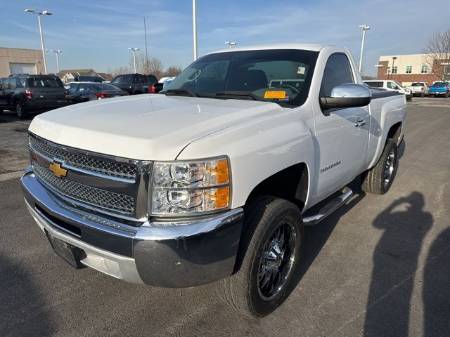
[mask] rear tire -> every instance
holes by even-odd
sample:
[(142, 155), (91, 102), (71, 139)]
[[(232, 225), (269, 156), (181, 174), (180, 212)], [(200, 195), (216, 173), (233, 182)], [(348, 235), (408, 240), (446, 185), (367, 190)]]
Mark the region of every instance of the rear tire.
[(21, 102), (17, 102), (15, 106), (15, 110), (16, 114), (19, 119), (23, 119), (25, 116), (25, 110), (23, 104)]
[(398, 155), (397, 146), (396, 142), (392, 139), (388, 139), (386, 143), (385, 147), (377, 163), (373, 168), (369, 170), (363, 180), (362, 188), (365, 192), (377, 194), (385, 194), (390, 188), (392, 184), (396, 174), (398, 166)]
[(246, 210), (245, 227), (246, 233), (241, 240), (241, 253), (238, 262), (242, 259), (240, 270), (229, 278), (222, 280), (221, 297), (238, 312), (248, 317), (263, 317), (272, 312), (282, 304), (294, 286), (293, 274), (299, 264), (301, 243), (303, 236), (303, 227), (300, 209), (291, 202), (273, 197), (266, 197), (255, 200)]

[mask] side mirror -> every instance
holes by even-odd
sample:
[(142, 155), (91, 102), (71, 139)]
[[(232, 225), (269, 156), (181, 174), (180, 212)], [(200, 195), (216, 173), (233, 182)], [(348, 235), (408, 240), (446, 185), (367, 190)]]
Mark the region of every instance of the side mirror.
[(370, 103), (372, 94), (369, 88), (363, 85), (355, 84), (343, 84), (333, 88), (330, 97), (320, 97), (320, 104), (324, 110), (329, 109), (336, 109), (367, 106)]

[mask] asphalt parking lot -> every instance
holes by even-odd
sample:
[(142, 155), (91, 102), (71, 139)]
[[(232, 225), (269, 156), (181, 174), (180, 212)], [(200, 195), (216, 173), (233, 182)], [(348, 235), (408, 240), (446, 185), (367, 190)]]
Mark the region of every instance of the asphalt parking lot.
[(283, 336), (449, 336), (450, 329), (450, 99), (418, 98), (408, 104), (405, 144), (397, 177), (390, 192), (385, 196), (363, 195), (316, 227), (306, 229), (303, 267), (298, 276), (299, 283), (284, 305), (272, 315), (260, 320), (244, 319), (228, 309), (216, 296), (215, 284), (192, 289), (172, 290), (127, 284), (89, 269), (74, 270), (53, 253), (45, 238), (26, 211), (17, 177), (27, 162), (26, 131), (29, 120), (19, 121), (9, 112), (0, 116), (0, 336)]

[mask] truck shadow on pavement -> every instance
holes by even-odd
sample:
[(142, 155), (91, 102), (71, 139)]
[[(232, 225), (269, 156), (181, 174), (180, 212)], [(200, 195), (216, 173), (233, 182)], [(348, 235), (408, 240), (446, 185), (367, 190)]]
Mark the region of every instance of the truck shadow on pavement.
[(53, 321), (45, 301), (40, 293), (39, 288), (34, 282), (29, 272), (23, 268), (20, 264), (13, 262), (6, 257), (0, 254), (0, 336), (4, 337), (11, 336), (51, 336), (55, 331)]

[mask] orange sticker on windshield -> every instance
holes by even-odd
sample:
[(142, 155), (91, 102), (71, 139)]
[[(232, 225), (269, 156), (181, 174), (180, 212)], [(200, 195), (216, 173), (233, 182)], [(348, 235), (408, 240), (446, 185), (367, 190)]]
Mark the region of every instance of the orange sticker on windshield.
[(274, 90), (267, 90), (266, 92), (265, 90), (264, 98), (267, 99), (286, 99), (286, 91)]

